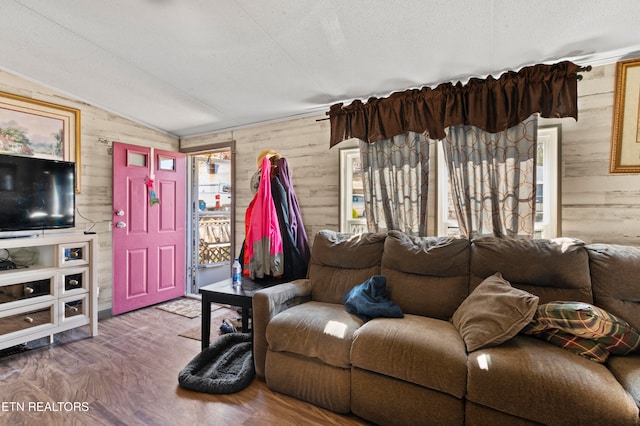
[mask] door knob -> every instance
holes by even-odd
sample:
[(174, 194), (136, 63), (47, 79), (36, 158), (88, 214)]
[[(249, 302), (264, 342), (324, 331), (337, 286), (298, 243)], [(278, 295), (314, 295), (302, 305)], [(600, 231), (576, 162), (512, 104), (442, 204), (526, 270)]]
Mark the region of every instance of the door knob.
[(119, 221), (118, 223), (117, 221), (116, 227), (119, 228), (124, 228), (126, 227), (126, 223), (121, 221)]
[(125, 214), (126, 213), (122, 210), (117, 210), (115, 214), (118, 216), (124, 216)]

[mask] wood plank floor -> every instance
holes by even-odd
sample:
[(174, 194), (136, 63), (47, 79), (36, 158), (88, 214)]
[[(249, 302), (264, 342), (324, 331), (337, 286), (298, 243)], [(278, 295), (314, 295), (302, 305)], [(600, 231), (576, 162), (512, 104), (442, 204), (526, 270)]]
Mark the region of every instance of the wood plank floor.
[[(270, 391), (263, 381), (256, 378), (249, 387), (240, 392), (226, 395), (216, 395), (189, 391), (180, 387), (177, 380), (178, 372), (201, 350), (199, 341), (177, 335), (200, 324), (200, 317), (191, 319), (151, 307), (99, 321), (99, 335), (91, 338), (87, 327), (56, 334), (53, 345), (44, 344), (24, 352), (0, 358), (0, 425), (178, 425), (364, 425), (369, 424), (354, 416), (339, 415), (287, 396)], [(219, 324), (212, 313), (212, 328), (216, 334)]]

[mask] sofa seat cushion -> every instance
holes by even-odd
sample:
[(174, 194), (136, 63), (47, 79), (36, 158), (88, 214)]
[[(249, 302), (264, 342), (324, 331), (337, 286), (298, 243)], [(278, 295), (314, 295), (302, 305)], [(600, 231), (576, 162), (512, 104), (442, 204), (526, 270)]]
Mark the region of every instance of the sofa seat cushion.
[(350, 359), (350, 352), (353, 334), (364, 322), (356, 316), (347, 313), (343, 305), (311, 301), (288, 309), (276, 315), (267, 325), (266, 336), (269, 349), (276, 352), (288, 352), (310, 358), (316, 358), (332, 366), (343, 368), (349, 368), (351, 364)]
[(633, 400), (614, 376), (605, 366), (530, 336), (519, 335), (499, 346), (479, 350), (469, 354), (467, 396), (469, 401), (515, 416), (529, 419), (544, 424), (638, 424), (638, 408)]
[(467, 368), (467, 359), (464, 343), (454, 326), (447, 321), (408, 314), (403, 318), (377, 318), (366, 323), (355, 332), (351, 353), (351, 361), (354, 367), (392, 377), (461, 398), (465, 395)]

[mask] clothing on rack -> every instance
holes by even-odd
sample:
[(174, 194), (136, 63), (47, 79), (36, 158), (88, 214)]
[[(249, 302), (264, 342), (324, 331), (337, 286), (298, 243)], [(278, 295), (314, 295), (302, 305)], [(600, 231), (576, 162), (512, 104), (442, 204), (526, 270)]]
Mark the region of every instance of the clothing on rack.
[(287, 160), (283, 156), (278, 160), (276, 172), (276, 177), (282, 185), (286, 195), (290, 228), (294, 245), (300, 253), (305, 264), (305, 274), (310, 258), (310, 252), (307, 235), (303, 225), (301, 213), (297, 197), (295, 193)]
[[(252, 278), (262, 278), (270, 274), (274, 277), (289, 279), (306, 278), (310, 254), (307, 236), (303, 225), (298, 201), (293, 186), (287, 160), (271, 150), (265, 150), (259, 156), (262, 160), (260, 169), (251, 180), (251, 187), (255, 194), (245, 214), (245, 233), (246, 237), (240, 255), (243, 265), (243, 274), (248, 275)], [(261, 253), (265, 253), (265, 246), (260, 244), (256, 237), (264, 233), (268, 221), (272, 221), (275, 217), (277, 227), (270, 223), (268, 232), (278, 232), (278, 236), (270, 236), (269, 241), (280, 241), (282, 255), (276, 258), (280, 262), (273, 268), (273, 260), (269, 257), (270, 268), (263, 267), (267, 261)], [(270, 247), (270, 253), (279, 248)], [(275, 215), (271, 210), (273, 204)], [(265, 198), (268, 193), (269, 199)]]
[(283, 274), (283, 250), (281, 234), (277, 215), (271, 192), (271, 164), (268, 158), (264, 157), (262, 163), (260, 183), (258, 191), (252, 202), (246, 238), (246, 247), (249, 258), (251, 278), (262, 278), (266, 275), (279, 276)]
[(296, 220), (295, 216), (290, 216), (289, 203), (285, 189), (279, 178), (276, 176), (271, 181), (273, 198), (281, 231), (284, 251), (284, 278), (291, 279), (302, 278), (306, 277), (308, 259), (304, 259), (302, 253), (295, 244), (294, 225)]

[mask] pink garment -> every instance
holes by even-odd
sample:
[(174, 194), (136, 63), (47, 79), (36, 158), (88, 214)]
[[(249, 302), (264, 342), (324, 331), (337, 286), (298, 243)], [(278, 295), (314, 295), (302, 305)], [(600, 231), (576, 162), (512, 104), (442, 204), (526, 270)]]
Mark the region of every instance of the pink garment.
[(250, 213), (250, 220), (247, 233), (246, 240), (250, 265), (250, 278), (262, 278), (266, 275), (279, 276), (283, 274), (284, 269), (283, 244), (276, 211), (271, 192), (271, 162), (265, 157), (262, 161), (260, 182), (259, 187), (253, 202), (253, 207)]

